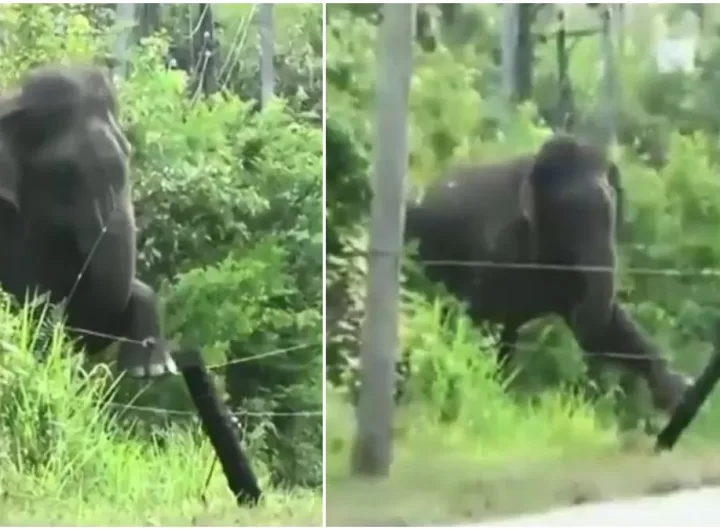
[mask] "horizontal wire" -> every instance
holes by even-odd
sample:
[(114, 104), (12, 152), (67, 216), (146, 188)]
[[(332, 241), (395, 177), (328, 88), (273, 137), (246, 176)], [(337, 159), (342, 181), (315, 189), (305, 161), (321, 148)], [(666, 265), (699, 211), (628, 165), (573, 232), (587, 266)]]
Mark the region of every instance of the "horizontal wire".
[[(352, 258), (358, 257), (367, 259), (372, 256), (407, 257), (410, 262), (426, 266), (449, 266), (497, 269), (537, 270), (554, 271), (611, 273), (618, 272), (642, 276), (691, 277), (720, 277), (720, 268), (712, 267), (688, 270), (684, 270), (676, 268), (648, 267), (625, 267), (617, 265), (612, 266), (606, 265), (579, 265), (559, 264), (535, 262), (501, 262), (489, 260), (421, 259), (408, 255), (401, 251), (397, 252), (372, 248), (366, 251), (358, 249), (343, 252), (341, 257)], [(635, 248), (644, 248), (641, 244), (626, 245)]]
[[(321, 347), (323, 343), (320, 342), (302, 344), (290, 347), (277, 349), (262, 353), (246, 357), (234, 359), (223, 363), (207, 366), (208, 369), (213, 370), (218, 369), (232, 365), (253, 361), (307, 348), (316, 347)], [(65, 326), (65, 329), (79, 333), (91, 335), (115, 341), (136, 344), (142, 346), (147, 346), (147, 340), (142, 341), (81, 328)]]
[(563, 353), (575, 351), (589, 358), (596, 357), (604, 357), (609, 358), (630, 360), (649, 359), (654, 359), (646, 354), (638, 353), (606, 352), (586, 352), (582, 349), (574, 350), (568, 346), (559, 346), (538, 344), (534, 345), (527, 343), (518, 343), (514, 345), (511, 343), (499, 341), (494, 343), (497, 347), (501, 347), (505, 346), (513, 348), (519, 351), (535, 351), (539, 349), (554, 352)]
[[(518, 351), (524, 351), (533, 352), (539, 350), (561, 353), (576, 352), (588, 358), (597, 357), (631, 360), (650, 359), (647, 355), (642, 353), (604, 352), (587, 352), (578, 347), (574, 349), (570, 346), (545, 345), (541, 343), (535, 343), (537, 344), (518, 342), (514, 344), (509, 342), (499, 341), (492, 341), (492, 348), (501, 348), (504, 346), (512, 348)], [(337, 337), (328, 340), (327, 345), (334, 344), (341, 345), (345, 339)], [(359, 356), (348, 360), (353, 364), (359, 362)]]
[(307, 343), (299, 345), (270, 351), (246, 357), (238, 358), (219, 364), (208, 366), (208, 369), (216, 369), (251, 361), (270, 357), (302, 349), (313, 347), (322, 347), (323, 343), (321, 340), (321, 342), (311, 343)]
[(616, 269), (620, 272), (636, 275), (680, 277), (720, 277), (720, 269), (713, 268), (690, 270), (683, 270), (670, 268), (630, 267), (624, 268), (609, 266), (572, 265), (537, 263), (502, 263), (490, 261), (444, 260), (412, 260), (423, 265), (434, 266), (447, 266), (470, 267), (497, 269), (539, 270), (552, 271), (614, 273)]
[[(266, 412), (260, 411), (234, 410), (230, 414), (239, 417), (307, 417), (320, 416), (323, 414), (322, 410), (313, 410), (286, 412), (274, 412), (270, 411)], [(167, 409), (156, 407), (133, 405), (128, 405), (116, 403), (109, 403), (106, 405), (112, 408), (117, 408), (125, 410), (133, 410), (143, 412), (150, 412), (158, 414), (162, 414), (182, 416), (196, 416), (195, 412), (187, 410)]]

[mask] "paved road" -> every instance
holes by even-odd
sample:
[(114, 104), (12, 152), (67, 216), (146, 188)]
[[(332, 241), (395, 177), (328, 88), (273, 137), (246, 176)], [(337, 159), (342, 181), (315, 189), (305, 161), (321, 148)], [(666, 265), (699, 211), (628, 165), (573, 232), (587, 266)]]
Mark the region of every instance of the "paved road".
[(716, 527), (720, 526), (720, 486), (672, 493), (667, 495), (588, 504), (559, 509), (545, 513), (522, 516), (493, 521), (487, 521), (482, 524), (472, 526), (479, 529), (488, 526), (574, 526), (635, 526)]

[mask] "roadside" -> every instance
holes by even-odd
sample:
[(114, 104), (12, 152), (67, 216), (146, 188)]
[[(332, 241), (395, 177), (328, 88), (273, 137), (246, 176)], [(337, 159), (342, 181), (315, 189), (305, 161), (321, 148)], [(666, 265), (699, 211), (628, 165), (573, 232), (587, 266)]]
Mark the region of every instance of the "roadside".
[(720, 487), (706, 488), (683, 491), (659, 496), (604, 502), (558, 509), (543, 513), (492, 521), (482, 524), (465, 526), (482, 528), (488, 526), (540, 526), (544, 527), (557, 526), (645, 526), (702, 527), (706, 526), (717, 527), (720, 523), (720, 516), (717, 512), (716, 507), (720, 494)]
[[(561, 458), (532, 463), (519, 461), (490, 464), (434, 455), (416, 459), (398, 458), (389, 478), (384, 480), (360, 480), (329, 475), (327, 490), (327, 520), (329, 525), (338, 526), (346, 525), (383, 526), (450, 524), (479, 526), (511, 515), (531, 514), (564, 506), (587, 508), (591, 512), (582, 512), (584, 519), (593, 513), (595, 502), (666, 494), (674, 491), (720, 484), (720, 453), (709, 448), (702, 450), (685, 450), (663, 455), (654, 455), (646, 451), (599, 455), (587, 458)], [(709, 489), (684, 493), (677, 498), (680, 505), (697, 494), (697, 503), (687, 505), (685, 514), (704, 506), (703, 511), (695, 513), (695, 518), (701, 520), (708, 507), (706, 491), (718, 491)], [(580, 511), (565, 516), (563, 510), (551, 516), (544, 524), (577, 524)], [(503, 525), (540, 524), (544, 515), (535, 515), (527, 518), (503, 521)], [(644, 506), (665, 502), (668, 497), (657, 499), (627, 501), (621, 505)], [(631, 516), (632, 512), (618, 512), (618, 517)]]

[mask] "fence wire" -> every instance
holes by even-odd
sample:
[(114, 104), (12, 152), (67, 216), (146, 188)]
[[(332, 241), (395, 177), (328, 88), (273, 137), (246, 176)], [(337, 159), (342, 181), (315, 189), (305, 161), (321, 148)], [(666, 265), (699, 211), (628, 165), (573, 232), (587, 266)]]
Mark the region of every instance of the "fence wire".
[(690, 270), (686, 269), (642, 267), (628, 267), (606, 266), (550, 264), (546, 263), (535, 263), (497, 262), (488, 260), (482, 261), (454, 260), (412, 260), (424, 266), (450, 266), (495, 269), (522, 270), (560, 271), (571, 272), (608, 273), (613, 273), (617, 270), (634, 276), (659, 276), (683, 278), (688, 277), (709, 277), (716, 278), (720, 277), (720, 269), (712, 268)]
[[(570, 265), (535, 262), (501, 262), (489, 260), (425, 260), (407, 256), (408, 260), (412, 263), (429, 267), (451, 267), (502, 270), (561, 272), (579, 272), (613, 274), (620, 272), (631, 276), (650, 277), (661, 277), (683, 279), (689, 278), (693, 279), (720, 278), (720, 268), (685, 269), (653, 267), (625, 267), (617, 266)], [(509, 343), (501, 340), (493, 342), (497, 348), (507, 347), (517, 351), (536, 351), (540, 349), (553, 352), (567, 352), (571, 350), (566, 346), (553, 346), (538, 344)], [(585, 356), (589, 358), (608, 358), (620, 360), (635, 360), (648, 359), (647, 354), (635, 353), (611, 352), (585, 352)], [(386, 250), (372, 248), (367, 251), (356, 250), (345, 253), (345, 257), (352, 258), (359, 257), (367, 259), (373, 255), (381, 255), (398, 257), (398, 253), (390, 252)], [(646, 249), (648, 245), (625, 243), (617, 246), (639, 250)], [(330, 342), (339, 342), (342, 340), (338, 339)], [(404, 257), (402, 251), (399, 255)]]
[[(231, 366), (261, 359), (265, 359), (308, 348), (317, 347), (322, 347), (323, 342), (316, 342), (302, 344), (290, 347), (276, 349), (250, 356), (231, 360), (226, 362), (207, 366), (207, 370), (217, 370)], [(322, 416), (323, 410), (312, 410), (285, 412), (261, 411), (252, 411), (242, 409), (229, 411), (234, 417), (307, 417)], [(175, 410), (155, 407), (115, 403), (107, 403), (108, 407), (147, 412), (172, 416), (196, 416), (194, 411)], [(147, 347), (147, 340), (141, 341), (76, 327), (65, 326), (65, 329), (80, 333), (97, 336), (118, 342), (131, 343)], [(136, 399), (150, 388), (156, 380), (150, 379), (147, 383), (132, 399)], [(168, 374), (176, 378), (182, 374)]]
[[(492, 341), (492, 346), (496, 348), (509, 347), (511, 351), (534, 352), (541, 350), (545, 352), (564, 353), (569, 353), (578, 351), (568, 346), (554, 345), (548, 345), (540, 343), (525, 343), (521, 342), (513, 343), (500, 340)], [(579, 353), (588, 358), (607, 358), (619, 360), (647, 360), (652, 358), (647, 355), (640, 353), (602, 352), (586, 352), (582, 351)], [(349, 359), (350, 365), (359, 363), (359, 359)], [(327, 342), (329, 343), (333, 342), (337, 344), (341, 343), (343, 339), (337, 339)]]
[[(233, 416), (237, 418), (244, 417), (317, 417), (323, 414), (322, 410), (312, 410), (284, 412), (260, 411), (253, 411), (242, 409), (230, 410)], [(119, 404), (121, 403), (108, 403), (107, 406), (118, 409), (152, 413), (160, 415), (192, 417), (196, 416), (195, 412), (187, 410), (177, 410), (146, 406)]]
[[(498, 341), (493, 344), (499, 347), (508, 347), (518, 351), (533, 352), (539, 350), (560, 353), (566, 353), (572, 350), (566, 346), (522, 343), (519, 342), (514, 344), (508, 342)], [(643, 359), (648, 360), (653, 359), (646, 354), (634, 353), (608, 352), (583, 352), (583, 355), (588, 358), (601, 357), (622, 360), (638, 360)]]
[[(362, 258), (367, 259), (372, 256), (384, 256), (405, 259), (412, 263), (432, 267), (451, 267), (497, 269), (518, 270), (530, 270), (568, 272), (611, 273), (619, 272), (626, 273), (632, 276), (657, 276), (681, 278), (720, 278), (720, 268), (713, 267), (689, 269), (684, 269), (669, 267), (625, 267), (620, 264), (612, 265), (580, 265), (558, 264), (538, 262), (502, 262), (491, 260), (421, 259), (406, 255), (402, 252), (394, 252), (383, 249), (372, 248), (366, 251), (356, 249), (344, 252), (341, 258)], [(639, 244), (625, 246), (636, 249), (642, 249), (647, 247)]]

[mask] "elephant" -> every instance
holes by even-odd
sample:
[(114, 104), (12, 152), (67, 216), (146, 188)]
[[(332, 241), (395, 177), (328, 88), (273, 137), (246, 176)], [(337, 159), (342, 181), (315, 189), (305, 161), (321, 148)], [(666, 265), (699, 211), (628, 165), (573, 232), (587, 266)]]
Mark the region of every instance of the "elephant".
[(0, 214), (2, 218), (0, 262), (0, 284), (6, 292), (19, 299), (33, 293), (47, 294), (50, 302), (63, 310), (69, 335), (78, 341), (89, 357), (98, 354), (115, 342), (120, 342), (117, 359), (119, 369), (136, 378), (155, 377), (177, 372), (170, 345), (161, 334), (158, 304), (154, 290), (136, 278), (136, 231), (129, 176), (130, 146), (118, 123), (117, 99), (112, 81), (103, 69), (93, 66), (43, 66), (30, 71), (21, 81), (18, 90), (0, 96)]
[(469, 317), (476, 323), (491, 322), (501, 325), (499, 364), (506, 363), (515, 349), (520, 328), (532, 320), (549, 315), (558, 315), (568, 325), (581, 348), (593, 359), (604, 365), (612, 363), (647, 381), (656, 409), (672, 412), (690, 383), (690, 378), (671, 369), (659, 350), (617, 302), (615, 290), (615, 235), (622, 221), (623, 192), (619, 168), (602, 150), (586, 144), (567, 134), (555, 134), (542, 145), (537, 153), (525, 154), (505, 161), (480, 165), (465, 164), (454, 167), (424, 190), (424, 195), (406, 204), (405, 225), (406, 242), (417, 242), (417, 256), (431, 281), (445, 285), (448, 291), (467, 304)]

